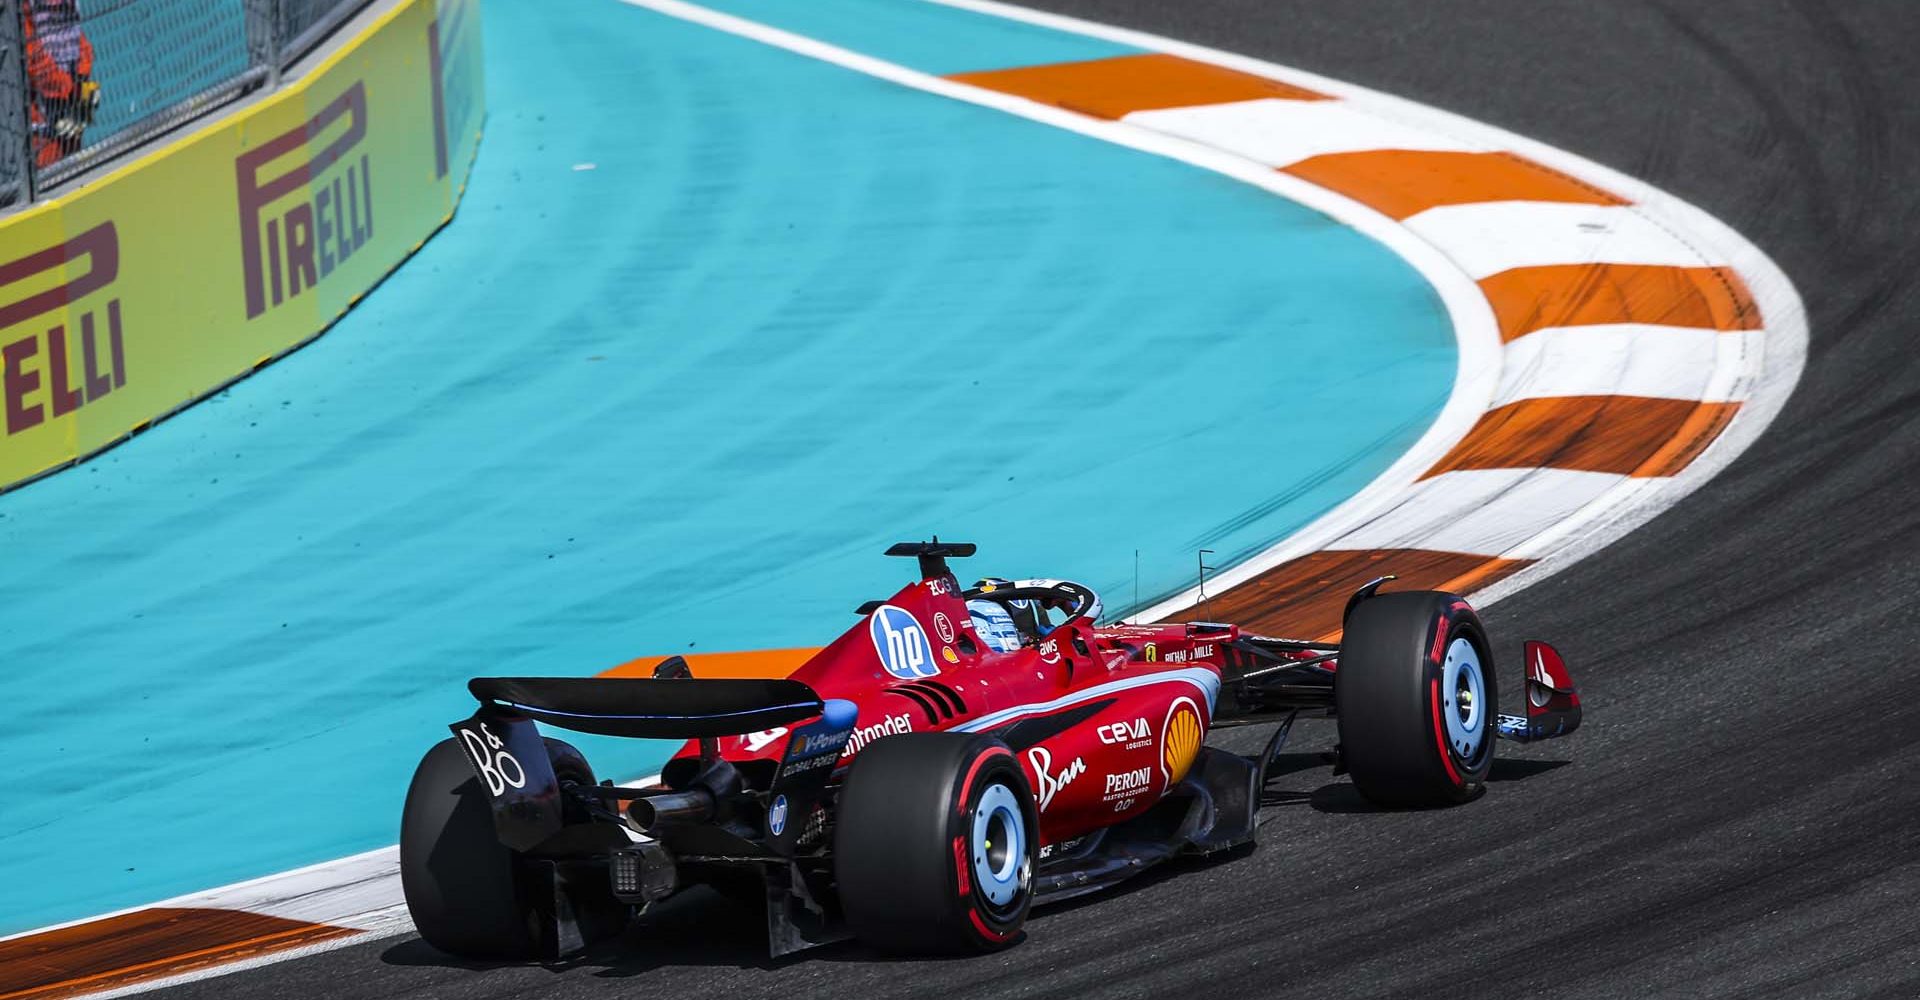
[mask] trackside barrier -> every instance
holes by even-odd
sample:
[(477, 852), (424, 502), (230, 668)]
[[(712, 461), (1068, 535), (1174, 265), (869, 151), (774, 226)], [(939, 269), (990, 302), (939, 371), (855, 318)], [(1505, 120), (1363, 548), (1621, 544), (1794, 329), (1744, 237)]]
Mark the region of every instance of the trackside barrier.
[(310, 72), (261, 100), (53, 200), (0, 220), (0, 492), (107, 448), (314, 338), (450, 219), (464, 188), (484, 113), (479, 0), (397, 0)]

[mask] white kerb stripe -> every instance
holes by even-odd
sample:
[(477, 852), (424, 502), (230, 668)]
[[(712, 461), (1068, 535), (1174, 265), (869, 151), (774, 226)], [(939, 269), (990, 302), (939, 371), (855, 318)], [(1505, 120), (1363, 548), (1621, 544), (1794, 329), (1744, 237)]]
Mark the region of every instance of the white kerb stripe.
[(1494, 407), (1529, 398), (1596, 395), (1622, 395), (1720, 402), (1727, 400), (1734, 386), (1713, 384), (1721, 351), (1758, 350), (1758, 345), (1740, 343), (1761, 336), (1757, 331), (1720, 332), (1715, 330), (1642, 324), (1604, 324), (1542, 329), (1507, 344), (1501, 384), (1494, 397)]
[(390, 846), (315, 868), (309, 868), (200, 893), (177, 900), (173, 905), (240, 910), (305, 922), (348, 927), (363, 930), (406, 929), (410, 926), (400, 889), (398, 848)]
[(1453, 471), (1422, 481), (1405, 493), (1397, 506), (1341, 537), (1329, 549), (1415, 548), (1492, 556), (1502, 554), (1579, 510), (1627, 477), (1615, 474), (1538, 468)]
[(1757, 376), (1771, 331), (1758, 329), (1748, 331), (1722, 332), (1716, 341), (1717, 355), (1715, 368), (1701, 397), (1705, 401), (1749, 401), (1757, 389)]
[(1511, 201), (1445, 206), (1428, 209), (1405, 220), (1404, 225), (1437, 247), (1477, 280), (1517, 267), (1591, 263), (1696, 267), (1710, 264), (1698, 250), (1630, 206), (1524, 201)]
[(1170, 135), (1174, 135), (1280, 168), (1317, 155), (1389, 149), (1478, 152), (1484, 149), (1449, 136), (1360, 110), (1350, 103), (1337, 100), (1264, 99), (1252, 101), (1137, 112), (1123, 116), (1126, 123)]

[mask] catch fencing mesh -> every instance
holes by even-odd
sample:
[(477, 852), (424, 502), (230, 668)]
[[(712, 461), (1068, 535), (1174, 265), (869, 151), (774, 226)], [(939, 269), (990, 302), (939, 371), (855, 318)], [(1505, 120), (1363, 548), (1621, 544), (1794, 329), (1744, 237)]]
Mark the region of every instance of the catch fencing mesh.
[(16, 203), (200, 117), (250, 91), (277, 81), (279, 71), (307, 53), (369, 0), (0, 0), (0, 161), (0, 204)]

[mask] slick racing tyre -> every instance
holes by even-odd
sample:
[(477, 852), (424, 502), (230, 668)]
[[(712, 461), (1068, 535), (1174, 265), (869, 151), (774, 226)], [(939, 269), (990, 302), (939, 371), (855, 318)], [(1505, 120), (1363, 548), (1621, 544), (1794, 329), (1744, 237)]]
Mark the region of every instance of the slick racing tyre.
[[(449, 738), (434, 746), (420, 762), (409, 788), (403, 812), (400, 848), (402, 892), (415, 925), (429, 945), (454, 956), (486, 960), (521, 960), (541, 957), (541, 918), (519, 882), (520, 855), (499, 843), (487, 797), (458, 741)], [(627, 914), (608, 894), (605, 899), (576, 899), (573, 905), (581, 931), (589, 940), (619, 931)], [(593, 772), (581, 754), (570, 744), (547, 738), (548, 755), (562, 784), (594, 784)]]
[(1461, 598), (1437, 591), (1383, 593), (1359, 602), (1348, 619), (1335, 675), (1335, 695), (1341, 758), (1358, 792), (1375, 804), (1404, 807), (1447, 805), (1466, 801), (1481, 792), (1494, 755), (1497, 696), (1492, 658), (1478, 615)]
[(916, 733), (878, 739), (856, 757), (840, 793), (834, 844), (839, 898), (854, 936), (876, 948), (917, 954), (992, 951), (1011, 945), (1019, 935), (1032, 901), (1032, 874), (1038, 848), (1038, 818), (1029, 782), (1011, 750), (999, 740), (978, 734)]

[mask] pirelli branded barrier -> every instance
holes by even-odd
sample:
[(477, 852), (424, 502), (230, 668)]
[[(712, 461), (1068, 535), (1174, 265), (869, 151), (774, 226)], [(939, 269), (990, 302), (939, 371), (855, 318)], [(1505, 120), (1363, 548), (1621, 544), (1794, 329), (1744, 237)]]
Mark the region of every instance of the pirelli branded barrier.
[(317, 336), (452, 216), (477, 146), (484, 108), (479, 0), (398, 0), (313, 69), (262, 99), (66, 194), (0, 220), (0, 491), (92, 455)]

